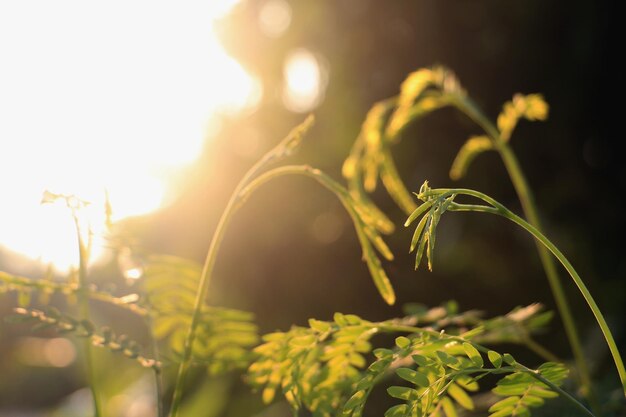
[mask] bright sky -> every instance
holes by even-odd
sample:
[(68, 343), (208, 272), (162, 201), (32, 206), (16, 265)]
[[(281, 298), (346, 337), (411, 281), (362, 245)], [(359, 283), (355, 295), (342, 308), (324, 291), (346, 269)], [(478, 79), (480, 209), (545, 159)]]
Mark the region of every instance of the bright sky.
[(91, 202), (96, 232), (102, 220), (104, 189), (108, 190), (116, 219), (151, 212), (159, 207), (167, 190), (169, 175), (197, 158), (206, 138), (211, 115), (217, 112), (234, 112), (253, 104), (261, 95), (260, 84), (224, 51), (212, 31), (212, 22), (229, 10), (238, 0), (200, 1), (112, 0), (98, 2), (87, 0), (2, 0), (0, 8), (0, 245), (45, 262), (53, 261), (61, 270), (76, 261), (75, 240), (68, 212), (62, 206), (39, 205), (44, 190), (76, 195)]

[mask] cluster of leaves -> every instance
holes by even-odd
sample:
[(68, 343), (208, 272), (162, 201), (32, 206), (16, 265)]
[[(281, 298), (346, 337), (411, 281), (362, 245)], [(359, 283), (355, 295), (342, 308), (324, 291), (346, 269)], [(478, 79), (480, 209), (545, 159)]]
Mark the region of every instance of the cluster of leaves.
[(376, 103), (368, 113), (359, 135), (343, 167), (343, 175), (348, 181), (350, 191), (354, 198), (365, 206), (384, 232), (391, 232), (394, 226), (389, 220), (372, 202), (366, 194), (375, 190), (379, 178), (392, 198), (406, 214), (412, 213), (416, 207), (413, 197), (398, 174), (391, 150), (400, 140), (402, 132), (413, 122), (442, 107), (453, 106), (474, 120), (485, 130), (485, 134), (471, 136), (460, 149), (451, 167), (450, 177), (455, 180), (463, 177), (474, 158), (485, 151), (497, 149), (500, 143), (508, 142), (519, 119), (536, 120), (545, 120), (548, 115), (548, 105), (539, 94), (522, 95), (517, 93), (511, 101), (504, 104), (503, 109), (497, 120), (497, 128), (491, 125), (477, 109), (452, 71), (444, 67), (436, 66), (431, 68), (422, 68), (410, 74), (402, 84), (399, 95)]
[(375, 351), (377, 360), (368, 368), (368, 372), (356, 387), (356, 391), (344, 406), (343, 415), (356, 417), (361, 415), (367, 399), (377, 379), (392, 371), (404, 381), (409, 382), (412, 386), (393, 385), (387, 388), (388, 395), (406, 402), (392, 407), (386, 412), (386, 416), (436, 416), (442, 410), (448, 417), (455, 416), (457, 407), (470, 410), (474, 409), (474, 404), (468, 392), (478, 391), (477, 381), (470, 379), (473, 370), (482, 369), (484, 365), (480, 354), (472, 344), (429, 333), (421, 333), (409, 337), (401, 336), (396, 339), (395, 349), (379, 349)]
[(511, 101), (505, 103), (502, 111), (497, 119), (497, 126), (500, 133), (500, 139), (505, 142), (509, 141), (519, 119), (523, 118), (530, 121), (541, 120), (545, 120), (548, 115), (549, 107), (540, 94), (532, 94), (528, 95), (516, 94)]
[[(151, 313), (154, 338), (165, 340), (175, 357), (180, 357), (184, 349), (185, 339), (191, 322), (201, 270), (201, 266), (191, 261), (171, 256), (148, 256), (144, 265), (144, 282), (146, 306)], [(245, 368), (249, 363), (252, 347), (258, 343), (258, 332), (252, 313), (239, 310), (203, 305), (198, 329), (192, 352), (194, 361), (207, 365), (209, 373), (215, 374), (232, 370)]]
[[(524, 369), (518, 370), (498, 381), (497, 385), (492, 391), (497, 395), (507, 397), (491, 406), (489, 410), (491, 412), (490, 417), (526, 416), (530, 416), (530, 408), (543, 406), (545, 399), (556, 398), (559, 394), (553, 390), (553, 386), (560, 386), (568, 375), (568, 371), (564, 365), (551, 362), (542, 364), (534, 373)], [(491, 354), (489, 357), (496, 368), (499, 368), (500, 359), (495, 355)], [(536, 378), (536, 375), (540, 375), (543, 380)], [(547, 385), (546, 381), (551, 384)], [(510, 364), (515, 366), (515, 363)]]
[[(393, 373), (415, 386), (390, 386), (387, 391), (391, 396), (406, 401), (388, 410), (387, 416), (456, 416), (458, 407), (471, 410), (475, 407), (470, 394), (478, 390), (477, 380), (489, 374), (512, 374), (500, 381), (494, 393), (508, 395), (507, 387), (521, 378), (517, 374), (525, 375), (534, 372), (516, 363), (509, 354), (501, 355), (476, 344), (485, 333), (492, 342), (514, 342), (507, 329), (514, 324), (529, 334), (539, 328), (538, 322), (533, 322), (540, 310), (532, 307), (517, 309), (505, 316), (482, 321), (476, 311), (457, 313), (455, 303), (447, 303), (441, 307), (417, 311), (407, 317), (380, 322), (371, 322), (354, 315), (335, 314), (333, 322), (310, 319), (308, 327), (293, 326), (288, 332), (276, 332), (263, 336), (264, 343), (255, 349), (257, 357), (247, 372), (250, 385), (262, 391), (263, 401), (270, 403), (279, 389), (295, 411), (306, 409), (315, 416), (324, 417), (338, 415), (349, 417), (361, 416), (370, 393), (383, 379)], [(540, 390), (550, 391), (542, 399), (554, 394), (551, 389), (532, 377), (527, 387), (531, 391), (520, 397), (520, 403), (512, 404), (520, 410), (529, 403), (539, 405), (531, 393)], [(397, 338), (394, 348), (373, 349), (371, 338), (377, 333), (408, 333)], [(563, 381), (548, 372), (558, 365), (545, 365), (539, 372), (547, 371), (545, 378), (557, 386)], [(487, 368), (479, 349), (487, 354), (493, 366)], [(366, 367), (371, 352), (377, 358)], [(519, 414), (497, 414), (498, 417)], [(508, 366), (502, 368), (503, 360)], [(419, 322), (422, 327), (414, 327)]]
[(154, 369), (158, 371), (161, 365), (157, 360), (148, 358), (141, 353), (141, 349), (137, 343), (124, 335), (117, 336), (110, 328), (106, 327), (98, 330), (94, 324), (88, 320), (78, 320), (51, 307), (45, 311), (34, 309), (28, 309), (19, 307), (14, 310), (15, 314), (6, 318), (12, 322), (17, 322), (36, 323), (32, 330), (41, 330), (49, 328), (55, 329), (61, 333), (70, 333), (78, 337), (85, 338), (89, 338), (93, 346), (104, 348), (112, 352), (119, 353), (138, 362), (141, 366)]
[(496, 200), (490, 199), (492, 203), (488, 206), (482, 205), (467, 205), (456, 203), (455, 200), (459, 194), (478, 194), (470, 190), (456, 189), (451, 190), (447, 189), (431, 189), (427, 180), (425, 181), (420, 188), (419, 192), (415, 194), (422, 204), (411, 213), (405, 223), (405, 227), (409, 226), (415, 221), (421, 217), (414, 232), (410, 248), (411, 253), (417, 248), (416, 254), (415, 269), (419, 267), (425, 251), (429, 270), (432, 270), (434, 249), (436, 238), (436, 229), (443, 214), (447, 211), (475, 210), (488, 211), (492, 213), (501, 214), (498, 208), (492, 205)]
[(276, 332), (263, 336), (264, 343), (253, 350), (259, 358), (249, 367), (249, 381), (253, 387), (263, 389), (262, 398), (267, 403), (272, 402), (277, 389), (281, 388), (284, 395), (295, 411), (304, 407), (316, 416), (331, 416), (342, 404), (354, 384), (360, 377), (360, 371), (366, 364), (365, 355), (373, 349), (369, 339), (380, 330), (375, 324), (364, 320), (354, 315), (345, 315), (336, 313), (332, 322), (328, 322), (311, 319), (308, 327), (293, 326), (288, 332)]
[(400, 95), (375, 104), (369, 112), (350, 153), (343, 166), (343, 175), (348, 181), (351, 194), (369, 208), (376, 215), (383, 230), (393, 231), (393, 225), (375, 206), (365, 192), (372, 192), (376, 187), (379, 177), (390, 195), (407, 214), (416, 208), (415, 202), (400, 177), (391, 153), (391, 147), (399, 141), (401, 132), (413, 121), (432, 111), (450, 104), (466, 95), (452, 72), (442, 67), (435, 67), (431, 69), (421, 69), (410, 74), (402, 84)]
[(530, 121), (543, 120), (547, 120), (549, 107), (540, 94), (530, 94), (528, 95), (516, 94), (511, 101), (505, 103), (502, 110), (497, 119), (497, 131), (490, 128), (486, 129), (487, 135), (479, 135), (470, 137), (460, 149), (450, 169), (450, 179), (457, 180), (465, 176), (467, 170), (476, 156), (486, 151), (495, 150), (502, 143), (507, 143), (510, 139), (515, 128), (519, 120), (523, 118)]
[(454, 201), (455, 195), (444, 198), (432, 198), (427, 194), (430, 189), (427, 180), (422, 186), (420, 190), (419, 196), (424, 196), (424, 203), (414, 210), (405, 223), (405, 226), (409, 226), (415, 220), (428, 211), (422, 218), (418, 224), (413, 235), (410, 247), (410, 252), (412, 252), (417, 248), (415, 265), (415, 269), (419, 268), (425, 249), (428, 262), (428, 267), (432, 272), (433, 260), (432, 262), (436, 236), (436, 228), (442, 215)]

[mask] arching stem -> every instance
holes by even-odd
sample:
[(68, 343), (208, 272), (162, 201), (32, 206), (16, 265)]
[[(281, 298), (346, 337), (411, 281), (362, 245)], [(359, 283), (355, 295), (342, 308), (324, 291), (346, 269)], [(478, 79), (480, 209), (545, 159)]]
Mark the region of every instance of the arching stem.
[[(519, 199), (527, 221), (538, 230), (542, 229), (540, 220), (532, 192), (516, 157), (508, 142), (501, 140), (499, 131), (495, 126), (480, 110), (469, 97), (464, 97), (452, 101), (455, 107), (472, 119), (482, 128), (491, 140), (495, 149), (500, 155)], [(583, 392), (593, 400), (592, 387), (590, 373), (584, 354), (581, 341), (573, 315), (558, 275), (555, 261), (545, 246), (536, 240), (537, 250), (552, 292), (575, 360)]]
[(569, 261), (557, 247), (535, 227), (525, 220), (513, 213), (504, 206), (492, 198), (482, 193), (473, 190), (463, 189), (452, 189), (448, 190), (431, 190), (427, 194), (437, 195), (440, 199), (455, 194), (475, 197), (489, 204), (489, 206), (452, 203), (447, 210), (454, 211), (467, 211), (482, 212), (497, 215), (508, 219), (524, 229), (528, 232), (542, 245), (553, 254), (556, 259), (561, 263), (575, 283), (591, 310), (602, 331), (616, 366), (621, 382), (624, 394), (626, 397), (626, 370), (611, 331), (604, 317), (592, 296), (583, 281), (578, 274)]

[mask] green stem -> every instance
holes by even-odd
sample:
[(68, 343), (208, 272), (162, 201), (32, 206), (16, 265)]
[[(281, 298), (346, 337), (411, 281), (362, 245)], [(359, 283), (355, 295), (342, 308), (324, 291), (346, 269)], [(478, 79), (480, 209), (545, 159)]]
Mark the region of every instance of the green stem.
[[(545, 272), (565, 329), (574, 357), (577, 366), (582, 387), (585, 395), (593, 395), (590, 373), (585, 357), (575, 321), (565, 293), (559, 278), (555, 262), (546, 248), (536, 241), (538, 253)], [(519, 197), (525, 215), (529, 223), (539, 230), (542, 229), (533, 196), (523, 175), (516, 157), (508, 144), (503, 144), (498, 150), (501, 156)]]
[[(87, 267), (89, 256), (88, 250), (84, 243), (81, 233), (78, 217), (74, 211), (73, 216), (78, 241), (79, 257), (78, 283), (79, 287), (77, 293), (79, 304), (79, 312), (81, 320), (90, 320), (89, 293), (87, 278)], [(94, 407), (94, 413), (95, 417), (99, 417), (102, 415), (101, 410), (101, 402), (97, 387), (97, 379), (95, 373), (91, 340), (90, 338), (85, 338), (83, 342), (87, 377), (88, 382), (92, 395)]]
[[(217, 253), (224, 236), (225, 231), (232, 217), (253, 191), (267, 181), (280, 176), (294, 174), (304, 175), (315, 179), (327, 188), (338, 194), (349, 198), (348, 194), (331, 179), (320, 171), (307, 166), (285, 166), (271, 170), (250, 181), (250, 178), (259, 171), (258, 163), (246, 174), (233, 193), (226, 207), (214, 233), (201, 276), (199, 287), (191, 323), (185, 344), (182, 361), (179, 370), (175, 386), (170, 415), (174, 417), (178, 415), (182, 397), (184, 381), (190, 367), (192, 348), (195, 338), (195, 331), (199, 322), (201, 307), (207, 294), (214, 265), (217, 257)], [(357, 215), (349, 205), (343, 204), (348, 208), (351, 215)]]
[[(351, 199), (351, 195), (344, 189), (333, 179), (319, 170), (306, 165), (286, 165), (266, 172), (255, 179), (239, 193), (241, 203), (245, 202), (252, 192), (265, 183), (275, 178), (286, 175), (302, 175), (311, 178), (315, 180), (326, 188), (340, 197), (343, 203), (343, 198)], [(347, 206), (349, 212), (354, 212), (351, 206)]]
[[(164, 417), (163, 400), (163, 384), (161, 370), (159, 367), (152, 367), (153, 374), (155, 383), (155, 387), (157, 407), (157, 417)], [(155, 361), (159, 362), (160, 358), (158, 344), (157, 340), (153, 333), (153, 322), (152, 318), (148, 315), (148, 326), (152, 343), (152, 355)]]
[[(455, 106), (477, 123), (488, 135), (502, 159), (520, 201), (524, 213), (529, 223), (539, 230), (542, 228), (533, 195), (517, 159), (508, 143), (502, 140), (497, 129), (492, 123), (469, 98), (454, 101)], [(573, 353), (581, 384), (584, 394), (593, 398), (591, 379), (589, 370), (573, 315), (559, 278), (555, 262), (548, 250), (536, 240), (536, 245), (540, 259), (545, 272), (560, 315), (563, 322), (566, 334)]]
[(192, 319), (185, 341), (183, 355), (176, 379), (170, 412), (170, 417), (177, 417), (181, 406), (185, 380), (187, 376), (191, 364), (192, 348), (195, 340), (197, 327), (200, 321), (202, 308), (207, 295), (211, 280), (212, 273), (217, 257), (218, 251), (224, 236), (225, 231), (236, 209), (235, 205), (238, 200), (240, 191), (253, 175), (255, 175), (265, 162), (264, 158), (250, 169), (236, 187), (227, 204), (218, 223), (210, 244), (201, 275), (198, 292), (197, 292)]
[(220, 218), (212, 238), (201, 274), (198, 290), (196, 296), (192, 318), (185, 341), (182, 360), (178, 372), (175, 384), (170, 413), (170, 417), (178, 417), (184, 390), (184, 383), (190, 368), (193, 346), (204, 303), (209, 289), (213, 269), (217, 258), (217, 254), (227, 228), (233, 215), (240, 206), (239, 202), (241, 198), (240, 194), (243, 188), (265, 167), (279, 160), (292, 154), (298, 147), (304, 136), (314, 123), (314, 117), (310, 114), (304, 122), (294, 128), (280, 144), (269, 151), (247, 171), (235, 188)]
[(456, 194), (464, 194), (478, 198), (493, 206), (489, 207), (477, 205), (471, 205), (455, 204), (450, 206), (450, 211), (471, 211), (484, 212), (501, 216), (506, 218), (517, 224), (535, 237), (535, 239), (554, 255), (565, 268), (572, 278), (585, 299), (598, 323), (608, 345), (618, 371), (625, 397), (626, 395), (626, 370), (610, 329), (595, 301), (584, 283), (576, 271), (571, 264), (558, 248), (549, 240), (535, 227), (523, 219), (512, 212), (492, 198), (482, 193), (473, 190), (461, 189), (447, 190), (440, 196)]

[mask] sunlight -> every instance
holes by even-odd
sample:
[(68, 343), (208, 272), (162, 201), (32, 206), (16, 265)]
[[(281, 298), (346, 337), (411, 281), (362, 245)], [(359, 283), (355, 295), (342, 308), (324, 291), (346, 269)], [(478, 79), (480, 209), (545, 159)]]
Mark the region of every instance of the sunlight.
[(306, 112), (311, 110), (317, 106), (322, 101), (326, 86), (327, 80), (327, 75), (326, 70), (321, 64), (319, 60), (313, 53), (306, 49), (301, 48), (295, 50), (289, 54), (285, 61), (283, 70), (285, 79), (285, 83), (283, 91), (283, 102), (288, 109), (295, 112)]
[(69, 213), (61, 207), (38, 205), (44, 190), (75, 195), (92, 202), (90, 218), (96, 229), (102, 224), (105, 189), (109, 193), (115, 220), (151, 212), (160, 207), (171, 192), (167, 178), (200, 155), (211, 127), (212, 114), (237, 112), (254, 106), (262, 94), (260, 83), (224, 51), (213, 31), (213, 21), (229, 12), (238, 1), (192, 2), (111, 1), (104, 3), (64, 0), (52, 2), (41, 0), (32, 2), (0, 2), (0, 55), (4, 64), (0, 68), (0, 191), (3, 203), (0, 224), (0, 245), (33, 258), (53, 263), (61, 270), (76, 262), (76, 245)]

